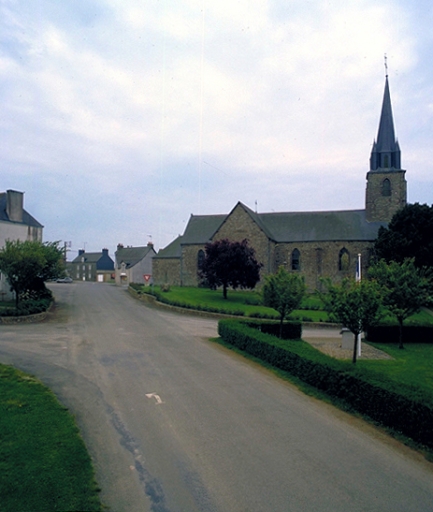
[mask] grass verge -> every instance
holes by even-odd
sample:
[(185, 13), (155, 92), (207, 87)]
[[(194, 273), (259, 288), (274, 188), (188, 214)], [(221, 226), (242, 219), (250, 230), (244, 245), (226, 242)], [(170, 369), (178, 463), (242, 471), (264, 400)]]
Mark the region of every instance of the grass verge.
[[(171, 286), (169, 291), (161, 291), (160, 287), (154, 286), (153, 293), (162, 301), (177, 306), (204, 311), (215, 312), (248, 317), (254, 317), (270, 319), (278, 319), (278, 315), (276, 311), (262, 305), (262, 299), (260, 294), (254, 291), (234, 290), (229, 290), (227, 299), (224, 299), (221, 290), (211, 290), (206, 288), (190, 287), (181, 287)], [(299, 319), (304, 321), (321, 322), (325, 322), (329, 321), (327, 312), (321, 310), (321, 303), (319, 298), (315, 295), (306, 297), (302, 304), (302, 308), (293, 312), (290, 316), (291, 319)], [(141, 291), (148, 293), (152, 291), (149, 287), (142, 287)]]
[(102, 511), (91, 461), (74, 420), (65, 408), (58, 402), (53, 393), (35, 378), (9, 366), (0, 365), (0, 510), (4, 512), (91, 511)]

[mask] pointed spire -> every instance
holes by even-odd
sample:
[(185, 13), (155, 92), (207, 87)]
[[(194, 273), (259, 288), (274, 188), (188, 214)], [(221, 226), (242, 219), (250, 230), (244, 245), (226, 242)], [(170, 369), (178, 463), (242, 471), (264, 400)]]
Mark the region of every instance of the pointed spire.
[[(370, 161), (370, 166), (371, 170), (376, 170), (379, 168), (400, 169), (400, 149), (397, 141), (395, 135), (392, 111), (389, 87), (388, 78), (386, 74), (385, 83), (385, 87), (380, 120), (377, 138), (373, 145)], [(385, 60), (386, 71), (387, 73), (387, 65)]]

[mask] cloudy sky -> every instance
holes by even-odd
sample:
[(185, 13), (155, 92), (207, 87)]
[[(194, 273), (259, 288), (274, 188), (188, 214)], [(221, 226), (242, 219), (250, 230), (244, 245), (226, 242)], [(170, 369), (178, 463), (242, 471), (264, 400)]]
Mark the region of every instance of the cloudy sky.
[(365, 182), (372, 142), (376, 138), (385, 78), (384, 56), (386, 52), (396, 133), (402, 150), (402, 165), (407, 171), (409, 202), (433, 203), (433, 5), (431, 0), (173, 0), (40, 0), (36, 1), (0, 0), (0, 192), (9, 189), (25, 191), (25, 208), (44, 225), (44, 240), (71, 241), (70, 260), (80, 248), (96, 252), (107, 246), (112, 256), (119, 241), (125, 245), (144, 245), (151, 239), (158, 250), (182, 233), (191, 214), (228, 213), (239, 200), (259, 212), (280, 211), (352, 209), (364, 208)]

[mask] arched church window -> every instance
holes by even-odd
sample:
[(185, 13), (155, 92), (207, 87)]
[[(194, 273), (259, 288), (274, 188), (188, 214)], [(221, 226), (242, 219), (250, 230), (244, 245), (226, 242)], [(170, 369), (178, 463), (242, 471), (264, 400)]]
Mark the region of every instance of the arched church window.
[(384, 155), (384, 168), (389, 168), (389, 155)]
[(300, 251), (296, 248), (292, 251), (291, 258), (291, 269), (294, 270), (300, 270)]
[(391, 196), (391, 184), (390, 180), (386, 178), (382, 183), (382, 196), (388, 197)]
[(197, 257), (197, 266), (198, 270), (200, 270), (202, 269), (205, 258), (205, 254), (203, 250), (200, 249), (198, 252)]
[(342, 248), (339, 253), (339, 260), (338, 267), (340, 271), (345, 271), (349, 270), (350, 262), (350, 258), (348, 250), (346, 248)]

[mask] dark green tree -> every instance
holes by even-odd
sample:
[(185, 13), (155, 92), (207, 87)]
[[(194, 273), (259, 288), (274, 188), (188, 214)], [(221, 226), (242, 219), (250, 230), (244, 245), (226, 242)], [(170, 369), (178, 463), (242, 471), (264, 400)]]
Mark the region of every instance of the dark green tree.
[(62, 273), (64, 266), (62, 249), (60, 249), (57, 242), (52, 242), (44, 243), (37, 241), (10, 241), (8, 240), (0, 251), (0, 269), (6, 276), (12, 291), (15, 291), (15, 299), (17, 308), (22, 297), (26, 295), (33, 298), (39, 298), (50, 294), (45, 285), (46, 280), (55, 278)]
[(374, 245), (374, 251), (377, 262), (383, 258), (386, 262), (395, 261), (402, 263), (406, 258), (414, 258), (415, 265), (419, 268), (426, 266), (433, 267), (433, 206), (429, 206), (425, 204), (416, 203), (407, 205), (396, 213), (391, 220), (387, 228), (381, 227)]
[(332, 320), (340, 323), (354, 334), (354, 346), (352, 362), (356, 364), (357, 356), (359, 335), (377, 322), (380, 314), (381, 301), (380, 288), (376, 282), (365, 280), (358, 282), (352, 278), (346, 278), (338, 285), (333, 285), (330, 279), (323, 280), (324, 284), (327, 289), (327, 293), (322, 293), (321, 297), (328, 312)]
[(380, 286), (384, 305), (397, 320), (399, 325), (399, 348), (404, 348), (403, 343), (403, 323), (410, 316), (420, 311), (421, 307), (427, 304), (429, 300), (429, 290), (431, 286), (431, 273), (424, 268), (418, 268), (415, 264), (414, 258), (408, 258), (401, 263), (394, 261), (388, 263), (384, 260), (381, 260), (375, 265), (370, 268), (369, 273), (370, 278), (375, 280)]
[(223, 290), (223, 297), (227, 300), (227, 290), (229, 286), (234, 289), (241, 288), (246, 288), (253, 289), (260, 279), (260, 270), (263, 265), (257, 262), (254, 249), (248, 245), (248, 241), (246, 239), (241, 242), (233, 242), (227, 239), (223, 239), (205, 245), (205, 257), (201, 264), (199, 271), (199, 276), (203, 284), (207, 284), (212, 290), (222, 286)]
[(263, 300), (263, 304), (268, 307), (275, 309), (280, 315), (280, 339), (282, 336), (282, 328), (284, 320), (300, 305), (305, 293), (306, 289), (304, 277), (294, 273), (290, 273), (285, 270), (283, 266), (279, 266), (278, 273), (266, 276), (262, 292)]

